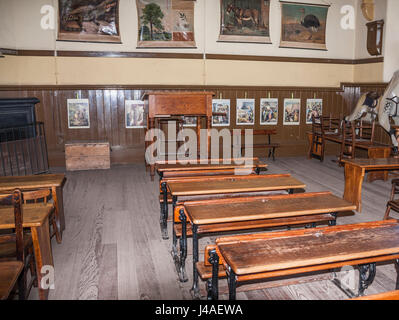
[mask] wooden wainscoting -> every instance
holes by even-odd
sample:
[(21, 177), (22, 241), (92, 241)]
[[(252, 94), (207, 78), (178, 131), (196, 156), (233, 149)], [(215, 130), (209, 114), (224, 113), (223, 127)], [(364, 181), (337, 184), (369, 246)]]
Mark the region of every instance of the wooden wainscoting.
[[(338, 116), (350, 114), (361, 94), (367, 91), (373, 90), (383, 93), (387, 83), (343, 83), (340, 88), (277, 87), (206, 86), (125, 86), (88, 85), (40, 86), (0, 86), (0, 98), (36, 97), (41, 101), (36, 106), (37, 121), (44, 121), (45, 126), (50, 166), (65, 166), (65, 143), (69, 141), (109, 141), (111, 148), (111, 163), (115, 164), (138, 163), (143, 163), (144, 155), (144, 129), (125, 129), (125, 100), (133, 99), (139, 99), (145, 90), (203, 90), (216, 92), (215, 98), (231, 99), (231, 124), (228, 129), (238, 128), (247, 129), (277, 128), (277, 134), (272, 140), (281, 144), (281, 148), (277, 151), (277, 156), (295, 156), (306, 155), (307, 149), (307, 141), (306, 132), (310, 130), (310, 125), (305, 124), (306, 99), (323, 98), (323, 114), (330, 114)], [(68, 129), (67, 118), (67, 99), (78, 98), (89, 98), (90, 108), (90, 129)], [(255, 126), (239, 126), (235, 125), (236, 117), (236, 98), (255, 98), (256, 103)], [(259, 125), (260, 109), (260, 99), (270, 97), (279, 99), (279, 118), (277, 126), (263, 126)], [(301, 98), (301, 124), (297, 126), (283, 126), (283, 108), (284, 98)], [(389, 138), (382, 128), (377, 128), (376, 141), (389, 143)], [(336, 154), (336, 146), (331, 145), (327, 149), (327, 154)], [(264, 152), (260, 150), (254, 150), (254, 155), (264, 156)]]

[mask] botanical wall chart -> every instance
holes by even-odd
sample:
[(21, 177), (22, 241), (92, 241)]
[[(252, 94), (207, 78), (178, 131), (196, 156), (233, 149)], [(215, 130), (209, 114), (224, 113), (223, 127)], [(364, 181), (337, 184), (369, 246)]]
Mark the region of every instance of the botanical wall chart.
[(282, 21), (281, 47), (299, 48), (310, 49), (327, 50), (326, 45), (326, 29), (328, 5), (309, 4), (285, 2), (281, 1)]
[(120, 43), (119, 24), (119, 0), (59, 0), (59, 17), (58, 40), (96, 42), (113, 42)]
[(138, 15), (138, 47), (158, 47), (162, 48), (167, 47), (195, 47), (194, 30), (194, 1), (180, 0), (136, 0)]
[(246, 42), (253, 42), (270, 43), (269, 20), (270, 0), (220, 0), (220, 12), (221, 12), (219, 41)]

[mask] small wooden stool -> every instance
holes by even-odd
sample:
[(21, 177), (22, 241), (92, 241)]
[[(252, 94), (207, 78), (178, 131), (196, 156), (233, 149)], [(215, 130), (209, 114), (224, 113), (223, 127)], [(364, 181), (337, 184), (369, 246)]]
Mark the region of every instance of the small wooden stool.
[(399, 194), (399, 179), (392, 179), (392, 188), (390, 197), (390, 201), (388, 201), (387, 206), (387, 207), (383, 220), (385, 220), (390, 219), (389, 214), (390, 210), (392, 209), (398, 212), (399, 212), (399, 199), (395, 200), (394, 199), (395, 194)]

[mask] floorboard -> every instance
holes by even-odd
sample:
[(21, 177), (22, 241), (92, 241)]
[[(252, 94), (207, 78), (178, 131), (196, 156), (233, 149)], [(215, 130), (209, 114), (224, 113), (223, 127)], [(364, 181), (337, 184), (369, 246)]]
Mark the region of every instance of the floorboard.
[[(171, 248), (171, 240), (162, 240), (159, 222), (158, 181), (151, 182), (143, 164), (125, 166), (114, 166), (109, 170), (80, 171), (66, 172), (67, 182), (64, 188), (64, 202), (66, 225), (62, 244), (57, 244), (53, 238), (52, 244), (55, 267), (55, 289), (50, 291), (50, 299), (114, 300), (119, 299), (148, 299), (183, 300), (192, 299), (190, 292), (192, 276), (191, 240), (187, 241), (189, 248), (186, 265), (189, 282), (179, 283), (170, 252)], [(290, 173), (307, 185), (306, 191), (312, 192), (329, 190), (341, 198), (344, 188), (344, 170), (332, 161), (334, 157), (327, 157), (324, 162), (299, 158), (276, 158), (276, 161), (265, 160), (269, 165), (268, 170), (262, 174), (277, 173)], [(278, 300), (342, 300), (348, 297), (330, 281), (322, 280), (236, 293), (238, 299), (261, 300), (265, 299)], [(390, 181), (376, 181), (372, 183), (364, 182), (362, 191), (363, 209), (361, 213), (339, 216), (337, 223), (344, 224), (378, 220), (382, 219), (389, 196), (391, 187)], [(396, 279), (396, 271), (392, 262), (377, 266), (377, 273), (374, 283), (365, 292), (370, 294), (393, 290)], [(215, 237), (202, 237), (200, 241), (200, 259), (206, 245), (214, 242)], [(33, 288), (30, 298), (37, 299), (37, 294)], [(228, 295), (224, 294), (219, 297), (226, 300)], [(399, 214), (392, 212), (392, 216), (399, 218)], [(171, 237), (171, 222), (168, 230)]]

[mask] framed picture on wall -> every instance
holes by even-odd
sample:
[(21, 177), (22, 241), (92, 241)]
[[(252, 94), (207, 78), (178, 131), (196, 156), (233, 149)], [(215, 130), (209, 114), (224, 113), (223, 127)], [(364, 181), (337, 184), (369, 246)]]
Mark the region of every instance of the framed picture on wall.
[(69, 129), (75, 129), (90, 128), (89, 99), (67, 99), (68, 126)]
[(236, 124), (239, 125), (254, 125), (255, 117), (255, 99), (237, 99), (236, 102)]
[(269, 17), (270, 5), (270, 0), (241, 0), (237, 1), (227, 0), (220, 0), (220, 10), (221, 14), (220, 23), (220, 33), (218, 41), (235, 42), (245, 42), (266, 43), (270, 43)]
[(212, 117), (212, 126), (230, 126), (230, 100), (228, 99), (213, 99), (212, 102), (212, 111), (215, 113), (224, 113), (227, 115), (217, 115)]
[(329, 5), (304, 3), (288, 2), (280, 1), (281, 5), (282, 18), (281, 37), (280, 47), (309, 49), (326, 50), (326, 30), (327, 16)]
[(194, 1), (180, 0), (136, 0), (138, 16), (138, 48), (148, 47), (159, 48), (188, 47), (195, 48), (194, 29)]
[(196, 127), (197, 125), (197, 117), (195, 116), (184, 116), (183, 119), (183, 127)]
[(144, 128), (146, 127), (144, 114), (144, 102), (140, 100), (126, 100), (125, 103), (125, 124), (126, 128)]
[(260, 124), (263, 125), (277, 125), (278, 123), (278, 99), (276, 98), (264, 98), (260, 99)]
[(300, 123), (300, 114), (301, 100), (299, 99), (284, 99), (284, 115), (283, 120), (284, 118), (283, 124), (286, 125), (299, 125)]
[(322, 108), (323, 100), (321, 99), (307, 99), (306, 108), (306, 124), (312, 124), (312, 118), (313, 116), (318, 117), (322, 115)]
[(119, 0), (58, 0), (59, 13), (58, 36), (57, 40), (72, 41), (99, 42), (121, 43), (119, 28)]

